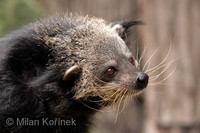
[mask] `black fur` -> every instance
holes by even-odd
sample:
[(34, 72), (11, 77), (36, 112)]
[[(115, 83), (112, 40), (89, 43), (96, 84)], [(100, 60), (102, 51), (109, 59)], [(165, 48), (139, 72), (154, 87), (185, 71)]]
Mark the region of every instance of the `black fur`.
[(123, 40), (126, 40), (127, 39), (127, 35), (129, 28), (135, 25), (142, 25), (145, 23), (143, 21), (139, 20), (129, 20), (125, 21), (121, 21), (112, 23), (112, 27), (113, 26), (116, 24), (120, 24), (123, 28), (123, 33), (120, 35)]
[[(95, 111), (85, 105), (92, 107), (98, 110), (100, 106), (85, 100), (84, 104), (74, 98), (74, 91), (72, 89), (81, 73), (71, 76), (69, 80), (66, 81), (62, 80), (65, 70), (69, 67), (68, 64), (63, 65), (59, 65), (60, 61), (55, 49), (46, 44), (44, 40), (35, 38), (43, 38), (46, 36), (55, 36), (61, 34), (70, 34), (66, 32), (77, 25), (84, 25), (81, 19), (77, 20), (74, 16), (66, 17), (64, 22), (64, 20), (57, 17), (47, 20), (38, 24), (26, 26), (20, 30), (16, 31), (11, 34), (0, 39), (0, 133), (52, 133), (54, 132), (59, 133), (86, 133), (93, 115)], [(48, 126), (50, 125), (42, 125), (41, 121), (46, 118), (49, 120), (54, 120), (58, 118), (62, 120), (75, 120), (75, 125), (62, 126), (58, 125)], [(29, 120), (38, 120), (40, 123), (34, 126), (26, 125), (21, 126), (16, 124), (17, 119), (21, 119), (26, 118)], [(123, 23), (123, 27), (127, 30), (131, 25), (140, 24), (140, 21)], [(10, 125), (7, 122), (8, 118), (14, 119), (14, 123)], [(62, 49), (58, 48), (57, 50), (62, 55)], [(54, 64), (57, 64), (56, 68)], [(97, 97), (91, 97), (94, 99)]]
[[(74, 100), (72, 90), (70, 90), (74, 84), (76, 78), (78, 78), (78, 75), (73, 76), (67, 81), (63, 81), (62, 77), (66, 69), (66, 68), (53, 69), (50, 65), (48, 67), (49, 62), (55, 62), (54, 58), (49, 47), (45, 45), (43, 41), (39, 41), (35, 39), (31, 36), (33, 33), (30, 26), (30, 28), (25, 27), (24, 29), (16, 31), (10, 35), (5, 37), (0, 40), (0, 109), (0, 132), (11, 133), (24, 133), (22, 132), (33, 133), (37, 132), (40, 133), (62, 132), (69, 133), (83, 133), (87, 132), (87, 127), (89, 123), (90, 116), (95, 112), (88, 108), (78, 101)], [(17, 126), (16, 123), (17, 119), (21, 119), (22, 118), (26, 118), (30, 120), (39, 120), (41, 125), (42, 118), (48, 118), (54, 120), (55, 118), (59, 118), (63, 120), (70, 120), (72, 117), (76, 125), (66, 126), (55, 126), (57, 125), (50, 126), (46, 125), (26, 126)], [(65, 101), (55, 115), (52, 109), (56, 106), (57, 102), (62, 101), (61, 96), (54, 92), (59, 92), (65, 95)], [(16, 122), (10, 126), (6, 123), (6, 119), (11, 118)], [(49, 70), (46, 69), (49, 67)]]

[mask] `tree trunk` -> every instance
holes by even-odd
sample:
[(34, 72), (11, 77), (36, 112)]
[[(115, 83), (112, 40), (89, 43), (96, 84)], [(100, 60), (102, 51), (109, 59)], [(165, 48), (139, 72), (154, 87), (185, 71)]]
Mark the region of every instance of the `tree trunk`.
[[(175, 62), (176, 68), (175, 72), (167, 82), (164, 83), (168, 85), (153, 87), (148, 89), (154, 90), (159, 87), (160, 92), (163, 91), (161, 94), (150, 91), (146, 92), (146, 99), (145, 108), (146, 112), (145, 123), (146, 121), (145, 129), (145, 133), (181, 133), (185, 132), (190, 133), (199, 133), (200, 129), (199, 120), (200, 122), (199, 111), (200, 106), (199, 102), (200, 98), (199, 82), (200, 80), (199, 61), (198, 57), (200, 57), (199, 49), (200, 47), (199, 43), (200, 41), (200, 1), (196, 0), (150, 0), (152, 1), (143, 0), (141, 3), (142, 7), (143, 5), (145, 22), (148, 24), (143, 28), (144, 38), (144, 42), (148, 42), (147, 54), (146, 58), (150, 57), (152, 50), (155, 50), (159, 47), (161, 47), (157, 55), (155, 55), (151, 63), (155, 65), (162, 61), (165, 57), (167, 51), (171, 44), (172, 48), (171, 53), (168, 60), (170, 60), (178, 58), (179, 59)], [(163, 74), (161, 78), (165, 78), (169, 75), (170, 71), (168, 71)]]

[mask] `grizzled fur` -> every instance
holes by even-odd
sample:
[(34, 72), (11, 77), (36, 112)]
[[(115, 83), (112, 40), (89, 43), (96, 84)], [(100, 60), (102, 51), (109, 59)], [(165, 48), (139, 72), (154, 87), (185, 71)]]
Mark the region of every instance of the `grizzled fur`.
[[(136, 64), (137, 63), (129, 50), (126, 46), (124, 41), (125, 33), (129, 26), (139, 24), (139, 21), (127, 22), (116, 24), (110, 24), (101, 19), (85, 17), (75, 15), (67, 14), (65, 15), (60, 15), (41, 20), (26, 26), (0, 39), (0, 128), (0, 132), (21, 133), (25, 132), (30, 133), (50, 132), (63, 133), (86, 133), (92, 117), (96, 111), (106, 106), (116, 103), (119, 97), (116, 92), (119, 90), (125, 90), (124, 92), (129, 92), (134, 95), (140, 89), (146, 87), (147, 82), (142, 86), (137, 84), (139, 70)], [(16, 120), (23, 118), (27, 118), (30, 120), (41, 120), (44, 118), (51, 120), (58, 118), (64, 120), (75, 120), (76, 125), (66, 126), (55, 125), (51, 126), (45, 125), (38, 125), (34, 126), (26, 125), (17, 125)], [(9, 126), (7, 122), (7, 118), (12, 118), (15, 122)], [(110, 67), (114, 73), (110, 76), (105, 74)], [(78, 67), (77, 71), (72, 73), (71, 69)]]

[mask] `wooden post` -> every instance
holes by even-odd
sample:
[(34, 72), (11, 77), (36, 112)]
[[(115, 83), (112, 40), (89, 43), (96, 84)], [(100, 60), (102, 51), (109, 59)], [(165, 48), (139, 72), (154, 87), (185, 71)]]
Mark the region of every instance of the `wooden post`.
[[(200, 46), (200, 13), (200, 1), (196, 0), (152, 0), (150, 1), (146, 0), (142, 0), (141, 4), (143, 7), (146, 26), (143, 30), (144, 36), (144, 42), (148, 42), (148, 49), (146, 58), (152, 55), (152, 49), (156, 50), (160, 45), (161, 47), (151, 64), (159, 64), (165, 56), (165, 54), (169, 48), (170, 44), (172, 46), (172, 50), (168, 60), (179, 58), (176, 62), (176, 71), (170, 79), (161, 86), (150, 87), (149, 89), (154, 90), (160, 89), (158, 91), (162, 93), (156, 93), (152, 91), (148, 91), (146, 94), (145, 107), (146, 112), (145, 127), (145, 133), (180, 133), (184, 132), (191, 133), (195, 133), (200, 132), (199, 121), (199, 106), (200, 88), (199, 84), (200, 78), (200, 73), (199, 60), (200, 54), (199, 50)], [(168, 76), (170, 72), (169, 70), (163, 74), (162, 79)]]

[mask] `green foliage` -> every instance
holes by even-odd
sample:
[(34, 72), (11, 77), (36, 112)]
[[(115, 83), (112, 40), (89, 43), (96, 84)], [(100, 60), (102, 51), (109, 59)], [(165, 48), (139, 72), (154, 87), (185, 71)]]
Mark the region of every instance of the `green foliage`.
[(36, 2), (35, 0), (0, 0), (0, 35), (2, 35), (8, 32), (25, 24), (39, 17), (44, 15), (44, 11), (41, 8)]

